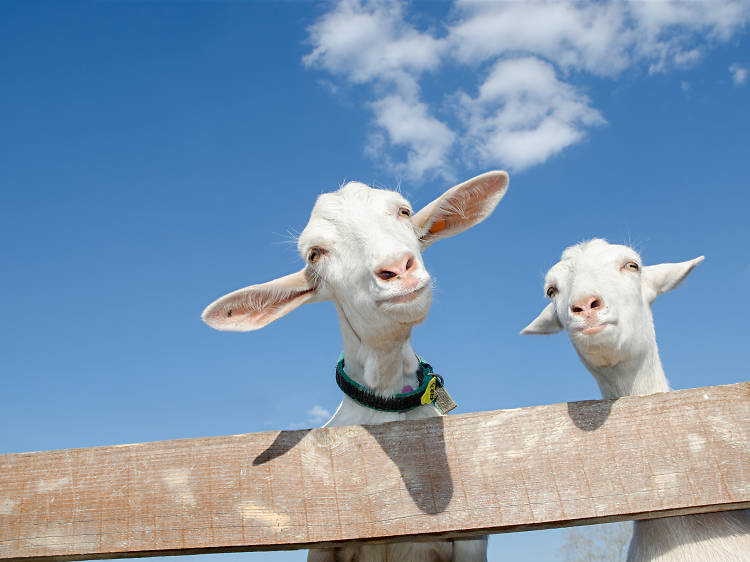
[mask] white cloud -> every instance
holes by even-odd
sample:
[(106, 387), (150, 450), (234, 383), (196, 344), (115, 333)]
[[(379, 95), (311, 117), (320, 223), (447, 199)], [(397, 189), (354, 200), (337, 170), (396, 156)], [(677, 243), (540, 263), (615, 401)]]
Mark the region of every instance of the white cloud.
[(331, 416), (330, 412), (325, 408), (319, 405), (314, 405), (311, 409), (306, 412), (308, 414), (310, 422), (316, 424), (322, 423), (328, 420)]
[[(750, 2), (739, 0), (628, 2), (613, 0), (598, 2), (483, 2), (456, 0), (450, 17), (439, 29), (418, 29), (405, 4), (389, 0), (341, 0), (309, 28), (310, 53), (302, 59), (306, 67), (322, 69), (345, 82), (369, 89), (374, 126), (366, 152), (386, 162), (399, 174), (416, 180), (431, 175), (451, 176), (450, 164), (459, 150), (480, 162), (519, 169), (537, 164), (584, 138), (590, 128), (605, 122), (584, 92), (572, 85), (571, 78), (590, 74), (614, 79), (626, 69), (644, 70), (652, 74), (696, 65), (714, 44), (729, 40), (750, 21)], [(435, 74), (458, 65), (474, 69), (478, 81), (472, 94), (471, 83), (459, 91), (438, 92), (428, 98), (442, 100), (427, 104), (422, 93), (425, 74)], [(731, 70), (735, 84), (745, 83), (748, 70), (735, 64)], [(438, 116), (447, 100), (458, 104), (458, 115)], [(489, 76), (483, 70), (488, 64), (491, 69)], [(430, 80), (429, 84), (441, 84), (441, 80)], [(406, 152), (400, 160), (394, 155)]]
[[(308, 29), (313, 50), (302, 59), (307, 67), (322, 68), (335, 75), (339, 75), (356, 84), (370, 84), (378, 99), (369, 104), (375, 115), (374, 123), (381, 131), (371, 135), (367, 152), (390, 163), (391, 167), (400, 175), (418, 180), (426, 175), (444, 175), (445, 163), (455, 135), (449, 127), (432, 115), (428, 106), (420, 101), (418, 80), (421, 73), (438, 67), (447, 44), (445, 40), (420, 32), (406, 22), (402, 3), (393, 1), (378, 2), (374, 1), (343, 0)], [(406, 160), (398, 161), (385, 150), (386, 140), (392, 145), (405, 148), (407, 152)]]
[(418, 179), (429, 173), (434, 173), (450, 176), (446, 159), (449, 149), (454, 144), (455, 134), (448, 126), (431, 116), (425, 104), (396, 95), (391, 95), (373, 102), (372, 107), (376, 116), (375, 121), (387, 134), (388, 139), (392, 145), (405, 147), (408, 153), (405, 161), (393, 165), (400, 175)]
[(305, 412), (308, 416), (305, 421), (295, 423), (288, 425), (289, 429), (296, 429), (316, 427), (319, 426), (330, 419), (331, 415), (327, 409), (319, 405), (314, 405), (313, 407)]
[(735, 33), (744, 26), (750, 16), (750, 5), (742, 0), (711, 0), (686, 2), (681, 0), (669, 0), (654, 2), (633, 2), (628, 4), (630, 19), (629, 25), (633, 63), (647, 62), (649, 73), (665, 72), (673, 67), (682, 68), (695, 64), (703, 57), (705, 49), (710, 48), (715, 41), (727, 41)]
[(671, 67), (685, 67), (699, 61), (703, 55), (702, 48), (710, 47), (710, 41), (725, 41), (745, 25), (750, 17), (750, 4), (741, 0), (712, 0), (687, 2), (680, 0), (617, 2), (480, 2), (459, 0), (457, 4), (460, 17), (450, 28), (450, 41), (458, 59), (466, 63), (475, 63), (512, 53), (524, 53), (543, 57), (564, 69), (578, 69), (604, 76), (614, 76), (634, 64), (646, 63), (651, 73), (667, 71)]
[(357, 84), (376, 80), (396, 81), (406, 73), (411, 76), (422, 71), (437, 68), (445, 42), (427, 33), (421, 33), (407, 23), (404, 16), (402, 3), (390, 1), (384, 2), (349, 0), (343, 0), (309, 28), (310, 40), (314, 47), (312, 51), (302, 59), (307, 67), (321, 67), (335, 74), (343, 74)]
[(628, 59), (626, 51), (627, 39), (621, 33), (625, 16), (623, 5), (619, 3), (599, 4), (546, 3), (532, 2), (458, 2), (459, 19), (450, 27), (450, 42), (457, 59), (464, 63), (474, 64), (512, 53), (522, 53), (539, 55), (565, 68), (582, 68), (595, 73), (607, 75), (617, 73), (627, 66)]
[(632, 14), (636, 27), (649, 37), (665, 37), (669, 34), (674, 34), (675, 39), (684, 38), (687, 34), (700, 33), (709, 39), (728, 40), (747, 20), (750, 7), (744, 0), (715, 0), (705, 1), (661, 0), (628, 3), (628, 9)]
[(729, 69), (732, 76), (733, 83), (736, 85), (741, 85), (746, 83), (748, 76), (748, 70), (747, 68), (735, 63), (735, 64), (730, 65)]
[(532, 56), (498, 61), (481, 87), (476, 99), (462, 93), (458, 98), (463, 110), (463, 119), (467, 132), (464, 142), (468, 153), (474, 152), (482, 164), (494, 166), (504, 164), (518, 171), (544, 160), (583, 138), (585, 128), (604, 123), (601, 114), (590, 106), (588, 98), (570, 85), (559, 81), (552, 65)]

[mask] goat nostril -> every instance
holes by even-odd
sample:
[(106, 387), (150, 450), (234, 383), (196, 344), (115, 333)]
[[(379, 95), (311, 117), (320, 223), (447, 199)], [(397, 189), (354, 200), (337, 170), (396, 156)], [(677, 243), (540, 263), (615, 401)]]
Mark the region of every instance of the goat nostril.
[(584, 311), (583, 310), (581, 307), (577, 306), (573, 306), (572, 308), (572, 312), (576, 313), (580, 313)]
[(398, 275), (394, 272), (387, 270), (382, 270), (377, 273), (378, 277), (379, 277), (384, 280), (388, 280), (393, 278), (397, 276)]
[(411, 275), (411, 271), (416, 265), (416, 257), (410, 253), (403, 256), (398, 262), (386, 265), (385, 265), (380, 269), (375, 269), (375, 275), (382, 280), (387, 281), (397, 277), (405, 277)]
[(601, 307), (601, 301), (598, 299), (596, 299), (591, 302), (591, 307), (592, 309), (596, 309)]

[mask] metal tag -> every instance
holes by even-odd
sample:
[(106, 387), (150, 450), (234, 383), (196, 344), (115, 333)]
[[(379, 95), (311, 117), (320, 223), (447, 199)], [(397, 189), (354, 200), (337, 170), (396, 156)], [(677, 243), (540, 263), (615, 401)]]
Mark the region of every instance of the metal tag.
[(442, 414), (446, 414), (455, 408), (456, 408), (457, 404), (453, 401), (451, 397), (447, 391), (442, 385), (436, 389), (436, 395), (435, 404), (441, 412)]

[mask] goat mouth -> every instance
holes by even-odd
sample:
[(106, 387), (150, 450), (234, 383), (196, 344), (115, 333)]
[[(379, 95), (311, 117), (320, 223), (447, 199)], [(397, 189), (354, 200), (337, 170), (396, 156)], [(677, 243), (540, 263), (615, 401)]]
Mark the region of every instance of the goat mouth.
[(379, 305), (386, 304), (394, 304), (403, 303), (411, 301), (415, 299), (424, 292), (428, 285), (429, 284), (425, 284), (410, 291), (390, 298), (383, 299), (378, 302)]
[(595, 325), (584, 326), (578, 330), (581, 334), (586, 335), (593, 335), (599, 333), (612, 324), (609, 322), (603, 322)]

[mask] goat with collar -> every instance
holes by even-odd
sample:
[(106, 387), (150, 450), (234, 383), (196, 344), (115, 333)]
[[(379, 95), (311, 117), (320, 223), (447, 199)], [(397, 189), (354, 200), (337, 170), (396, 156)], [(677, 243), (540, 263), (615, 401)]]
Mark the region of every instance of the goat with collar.
[[(343, 342), (343, 360), (348, 378), (374, 396), (389, 398), (420, 386), (417, 376), (419, 361), (410, 341), (412, 328), (425, 320), (431, 303), (431, 278), (422, 261), (422, 251), (437, 240), (457, 234), (479, 223), (490, 215), (507, 190), (508, 174), (496, 171), (483, 174), (453, 187), (415, 214), (406, 199), (396, 192), (372, 188), (357, 182), (348, 183), (335, 192), (322, 194), (316, 202), (307, 225), (299, 237), (298, 248), (306, 264), (299, 272), (268, 282), (235, 291), (210, 304), (201, 315), (206, 323), (219, 330), (249, 331), (258, 329), (282, 317), (303, 304), (329, 300), (334, 302), (339, 318)], [(311, 551), (308, 558), (317, 562), (341, 560), (476, 561), (486, 560), (486, 536), (476, 539), (370, 545)], [(337, 410), (326, 426), (369, 424), (440, 416), (441, 412), (431, 401), (404, 411), (384, 411), (370, 407), (345, 395)]]

